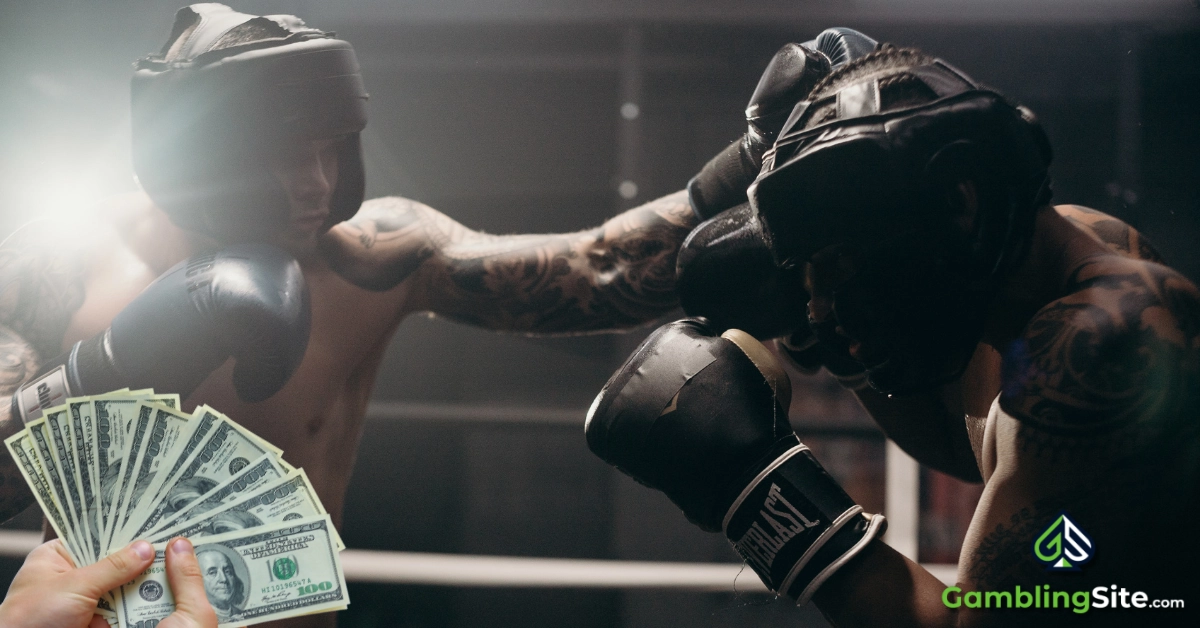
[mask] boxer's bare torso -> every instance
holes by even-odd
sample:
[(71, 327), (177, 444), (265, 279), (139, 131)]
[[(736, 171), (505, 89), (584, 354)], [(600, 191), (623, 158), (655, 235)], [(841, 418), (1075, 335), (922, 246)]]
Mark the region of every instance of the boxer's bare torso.
[[(1197, 545), (1179, 525), (1197, 515), (1200, 443), (1195, 419), (1200, 362), (1200, 293), (1190, 281), (1163, 265), (1154, 251), (1131, 227), (1101, 213), (1072, 205), (1041, 212), (1033, 252), (997, 303), (996, 319), (963, 378), (942, 390), (940, 401), (927, 399), (926, 405), (939, 411), (920, 416), (909, 405), (893, 408), (885, 423), (909, 439), (911, 454), (940, 461), (962, 460), (961, 451), (967, 448), (985, 485), (961, 551), (957, 582), (962, 591), (1005, 591), (1049, 584), (1054, 590), (1085, 591), (1112, 585), (1146, 593), (1151, 600), (1185, 597), (1189, 588), (1167, 566), (1197, 558)], [(954, 614), (940, 602), (944, 584), (882, 545), (833, 579), (815, 598), (823, 611), (843, 625), (877, 625), (887, 621), (935, 626), (1065, 625), (1079, 619), (1091, 625), (1128, 625), (1142, 617), (1173, 626), (1179, 614), (1091, 612), (1083, 617), (1072, 611), (1002, 611), (961, 607)], [(1033, 557), (1032, 542), (1054, 517), (1065, 510), (1094, 542), (1096, 560), (1079, 573), (1050, 575)], [(931, 419), (944, 425), (954, 418), (967, 424), (957, 438), (945, 437), (922, 445), (914, 435), (939, 430), (927, 425), (905, 434), (904, 417), (910, 426)], [(951, 455), (935, 449), (953, 446), (961, 453)], [(877, 408), (890, 400), (874, 399)]]
[[(993, 403), (1002, 387), (1002, 357), (995, 348), (981, 341), (967, 369), (961, 378), (936, 392), (905, 397), (889, 398), (868, 388), (856, 391), (856, 395), (893, 440), (921, 463), (967, 481), (986, 481), (995, 460), (984, 455), (984, 438)], [(1162, 264), (1163, 260), (1158, 252), (1136, 229), (1110, 215), (1079, 205), (1058, 205), (1053, 208), (1084, 236), (1119, 256)]]
[[(186, 408), (207, 402), (282, 449), (288, 462), (304, 468), (336, 524), (341, 525), (344, 495), (352, 472), (366, 408), (380, 361), (394, 331), (407, 314), (424, 311), (497, 330), (536, 333), (571, 333), (627, 327), (648, 321), (674, 308), (674, 258), (680, 244), (696, 221), (684, 195), (676, 193), (620, 215), (598, 229), (565, 235), (495, 236), (470, 231), (429, 207), (399, 197), (368, 200), (358, 214), (319, 238), (320, 245), (298, 254), (311, 297), (312, 325), (308, 347), (299, 367), (282, 391), (262, 403), (241, 402), (231, 384), (232, 360), (216, 371), (186, 400)], [(5, 327), (3, 392), (10, 392), (35, 371), (40, 362), (107, 328), (116, 314), (161, 273), (212, 242), (179, 229), (145, 197), (137, 193), (109, 204), (96, 222), (77, 230), (78, 246), (40, 249), (39, 234), (65, 239), (52, 225), (33, 228), (8, 246), (0, 266), (6, 289), (0, 302), (0, 321)], [(21, 480), (6, 458), (0, 466), (0, 520), (8, 519), (31, 503)], [(330, 626), (335, 618), (327, 615), (286, 621), (287, 626)], [(19, 427), (3, 405), (5, 437)]]

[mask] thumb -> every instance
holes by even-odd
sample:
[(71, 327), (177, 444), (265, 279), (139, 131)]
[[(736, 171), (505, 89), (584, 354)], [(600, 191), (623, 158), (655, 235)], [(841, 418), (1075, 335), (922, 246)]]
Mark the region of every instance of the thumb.
[(201, 570), (192, 545), (188, 539), (181, 537), (168, 542), (166, 554), (166, 572), (175, 602), (176, 610), (172, 617), (183, 615), (182, 619), (190, 620), (184, 624), (202, 627), (214, 627), (218, 624), (216, 614), (207, 598)]
[(71, 592), (91, 598), (97, 598), (106, 592), (116, 588), (134, 579), (152, 563), (155, 553), (153, 547), (145, 541), (137, 541), (95, 563), (71, 572), (67, 580), (66, 588)]
[(721, 337), (731, 342), (740, 349), (759, 371), (771, 388), (783, 410), (787, 411), (790, 405), (791, 397), (791, 384), (790, 379), (774, 354), (755, 338), (746, 332), (736, 329), (730, 329), (722, 333)]

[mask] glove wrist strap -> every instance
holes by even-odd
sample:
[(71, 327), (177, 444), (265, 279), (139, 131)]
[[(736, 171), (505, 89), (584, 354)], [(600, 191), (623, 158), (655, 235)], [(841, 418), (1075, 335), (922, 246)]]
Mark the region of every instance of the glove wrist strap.
[(45, 409), (65, 403), (68, 397), (105, 392), (122, 387), (127, 378), (116, 365), (111, 349), (111, 329), (91, 338), (75, 343), (70, 350), (43, 366), (39, 374), (22, 385), (13, 398), (11, 411), (26, 424), (40, 417)]
[(42, 373), (21, 386), (12, 398), (11, 414), (20, 418), (24, 425), (39, 418), (45, 409), (65, 403), (67, 398), (74, 395), (67, 376), (67, 359), (52, 365)]
[(728, 510), (723, 523), (725, 534), (738, 552), (771, 590), (794, 598), (803, 605), (826, 579), (883, 531), (883, 516), (864, 517), (863, 511), (828, 474), (812, 455), (807, 446), (797, 443), (763, 469), (741, 493)]

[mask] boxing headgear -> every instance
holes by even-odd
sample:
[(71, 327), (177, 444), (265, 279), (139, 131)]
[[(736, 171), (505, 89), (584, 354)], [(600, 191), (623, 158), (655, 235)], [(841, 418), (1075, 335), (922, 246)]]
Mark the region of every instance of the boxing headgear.
[(239, 13), (222, 4), (195, 4), (178, 11), (170, 38), (160, 53), (138, 60), (132, 82), (132, 148), (134, 167), (144, 191), (180, 226), (227, 240), (252, 239), (277, 232), (288, 220), (289, 204), (283, 188), (263, 164), (270, 150), (302, 139), (337, 138), (338, 172), (325, 229), (354, 215), (364, 198), (364, 177), (359, 133), (366, 124), (366, 93), (352, 46), (329, 33), (306, 27), (300, 19), (289, 15), (255, 16)]
[[(831, 90), (820, 88), (794, 108), (749, 195), (776, 263), (786, 267), (801, 266), (819, 252), (838, 245), (854, 257), (854, 275), (834, 289), (835, 320), (813, 330), (828, 337), (837, 326), (860, 342), (870, 384), (884, 393), (905, 393), (951, 380), (961, 375), (982, 335), (987, 308), (1001, 281), (1020, 262), (1032, 236), (1034, 211), (1050, 199), (1048, 168), (1052, 155), (1044, 133), (1030, 114), (940, 60), (926, 58), (904, 68), (887, 68)], [(972, 181), (978, 194), (978, 213), (972, 217), (956, 214), (948, 192), (965, 180)], [(928, 96), (889, 108), (888, 87), (899, 83)]]

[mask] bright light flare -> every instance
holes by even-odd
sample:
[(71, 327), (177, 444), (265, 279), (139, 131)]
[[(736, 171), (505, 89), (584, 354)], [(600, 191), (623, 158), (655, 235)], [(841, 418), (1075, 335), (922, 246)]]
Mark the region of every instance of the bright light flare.
[(100, 203), (106, 194), (97, 177), (67, 169), (33, 171), (25, 173), (26, 176), (7, 182), (7, 199), (12, 205), (6, 208), (14, 226), (12, 231), (4, 235), (2, 242), (6, 243), (20, 231), (36, 228), (41, 232), (54, 234), (53, 246), (74, 246), (89, 233), (94, 233), (99, 211)]

